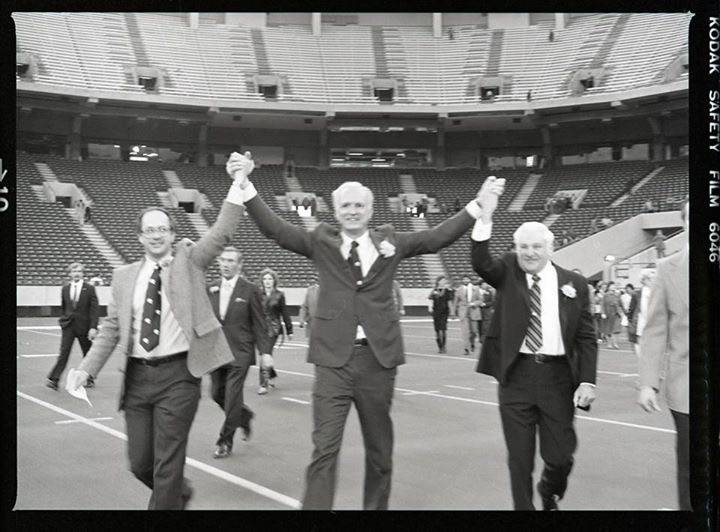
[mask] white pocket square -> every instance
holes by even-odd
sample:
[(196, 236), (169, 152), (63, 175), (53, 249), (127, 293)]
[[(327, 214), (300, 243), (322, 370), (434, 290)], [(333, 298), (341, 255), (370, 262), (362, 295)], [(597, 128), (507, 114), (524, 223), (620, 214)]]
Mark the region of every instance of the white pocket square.
[(235, 302), (246, 302), (246, 300), (240, 297), (236, 297), (238, 298), (235, 298)]

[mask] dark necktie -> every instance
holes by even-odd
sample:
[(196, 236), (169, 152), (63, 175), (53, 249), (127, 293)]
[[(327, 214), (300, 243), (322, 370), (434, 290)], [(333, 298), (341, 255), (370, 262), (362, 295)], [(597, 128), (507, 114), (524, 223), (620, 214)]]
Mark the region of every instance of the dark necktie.
[(158, 346), (159, 340), (161, 317), (161, 279), (160, 274), (161, 268), (157, 264), (148, 283), (143, 310), (143, 316), (141, 330), (141, 345), (148, 353)]
[(534, 282), (530, 290), (530, 309), (531, 313), (530, 320), (526, 335), (526, 346), (535, 354), (543, 342), (542, 335), (541, 312), (541, 291), (539, 283), (540, 277), (535, 274), (532, 277)]
[(355, 281), (361, 281), (363, 277), (361, 265), (357, 249), (358, 245), (358, 241), (351, 241), (351, 247), (349, 256), (347, 260), (350, 266), (352, 275)]

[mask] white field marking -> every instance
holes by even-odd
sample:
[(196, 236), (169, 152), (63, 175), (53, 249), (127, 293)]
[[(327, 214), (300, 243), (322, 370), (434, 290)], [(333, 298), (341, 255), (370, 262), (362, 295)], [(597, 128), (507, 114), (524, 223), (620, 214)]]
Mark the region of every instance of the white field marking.
[(26, 329), (27, 332), (30, 332), (35, 334), (46, 335), (56, 337), (60, 337), (61, 335), (56, 333), (52, 333), (40, 331), (38, 330)]
[[(63, 420), (53, 422), (56, 424), (62, 424), (79, 423), (84, 422), (84, 420), (72, 419), (68, 420)], [(85, 418), (88, 420), (93, 421), (110, 420), (114, 418), (110, 417), (99, 417), (97, 418)]]
[(631, 377), (636, 377), (640, 375), (636, 373), (625, 373), (620, 375), (622, 377), (620, 378)]
[[(423, 391), (413, 390), (396, 387), (395, 390), (401, 392), (409, 392), (402, 395), (427, 395), (427, 396), (472, 403), (475, 404), (480, 404), (499, 407), (498, 403), (490, 401), (484, 401), (476, 399), (441, 394), (436, 391)], [(675, 434), (674, 430), (655, 427), (599, 418), (575, 415), (575, 418), (628, 427)], [(315, 376), (310, 374), (276, 369), (277, 373), (285, 373), (312, 378)], [(497, 381), (492, 382), (497, 386)], [(255, 368), (255, 366), (250, 367)]]
[(470, 391), (475, 389), (471, 387), (469, 387), (459, 386), (455, 385), (443, 385), (446, 387), (452, 388), (465, 390), (469, 390)]
[[(186, 464), (197, 469), (235, 485), (253, 492), (284, 505), (294, 509), (300, 509), (300, 501), (255, 483), (199, 461), (192, 458), (186, 457)], [(105, 426), (90, 419), (78, 415), (41, 400), (18, 391), (16, 395), (82, 423), (118, 438), (126, 441), (128, 437), (124, 433)]]
[(54, 354), (27, 354), (19, 355), (19, 357), (27, 358), (48, 357), (56, 357), (59, 355), (56, 353)]
[(293, 402), (305, 405), (307, 405), (311, 403), (308, 401), (298, 399), (287, 397), (282, 397), (281, 399), (286, 401)]
[(17, 326), (16, 329), (19, 330), (32, 330), (30, 331), (37, 330), (59, 330), (61, 326), (57, 325), (53, 325), (49, 326)]

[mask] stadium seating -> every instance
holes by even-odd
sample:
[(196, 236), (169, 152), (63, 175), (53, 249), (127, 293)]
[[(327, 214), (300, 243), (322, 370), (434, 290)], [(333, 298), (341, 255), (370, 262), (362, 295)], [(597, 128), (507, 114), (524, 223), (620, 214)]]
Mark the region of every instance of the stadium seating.
[[(321, 35), (313, 35), (310, 26), (288, 25), (260, 29), (203, 22), (195, 30), (180, 16), (157, 13), (34, 13), (14, 12), (18, 50), (37, 54), (40, 61), (36, 84), (106, 91), (143, 92), (128, 67), (151, 66), (161, 69), (163, 81), (158, 93), (205, 99), (262, 100), (251, 79), (262, 72), (281, 76), (282, 91), (277, 100), (358, 104), (377, 101), (369, 90), (368, 78), (390, 76), (399, 81), (395, 104), (418, 103), (439, 105), (478, 102), (471, 82), (478, 76), (506, 76), (507, 82), (495, 102), (523, 102), (531, 89), (533, 101), (569, 97), (569, 79), (578, 68), (604, 67), (607, 75), (584, 94), (617, 93), (661, 83), (666, 67), (687, 48), (687, 32), (691, 13), (592, 14), (572, 19), (564, 29), (554, 29), (554, 41), (548, 42), (550, 23), (544, 22), (522, 28), (490, 30), (464, 24), (445, 28), (442, 38), (434, 38), (430, 27), (385, 27), (323, 25)], [(453, 30), (453, 39), (446, 38), (448, 29)]]

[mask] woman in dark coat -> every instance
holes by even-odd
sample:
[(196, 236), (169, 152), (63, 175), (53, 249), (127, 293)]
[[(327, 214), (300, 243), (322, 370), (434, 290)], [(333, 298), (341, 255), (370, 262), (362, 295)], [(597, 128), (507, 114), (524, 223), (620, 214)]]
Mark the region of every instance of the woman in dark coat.
[(284, 342), (285, 338), (291, 339), (293, 331), (292, 322), (286, 305), (284, 293), (277, 288), (278, 282), (278, 277), (276, 272), (269, 268), (264, 268), (260, 274), (259, 282), (263, 299), (263, 307), (268, 333), (271, 339), (271, 351), (269, 356), (263, 354), (260, 366), (260, 386), (257, 393), (262, 395), (267, 393), (268, 387), (274, 388), (274, 379), (277, 375), (274, 367), (273, 350), (278, 338), (282, 335)]
[(429, 309), (433, 317), (434, 326), (439, 353), (446, 353), (447, 325), (447, 320), (450, 313), (450, 307), (454, 299), (454, 290), (450, 289), (447, 279), (443, 274), (437, 277), (434, 288), (428, 297), (432, 302)]

